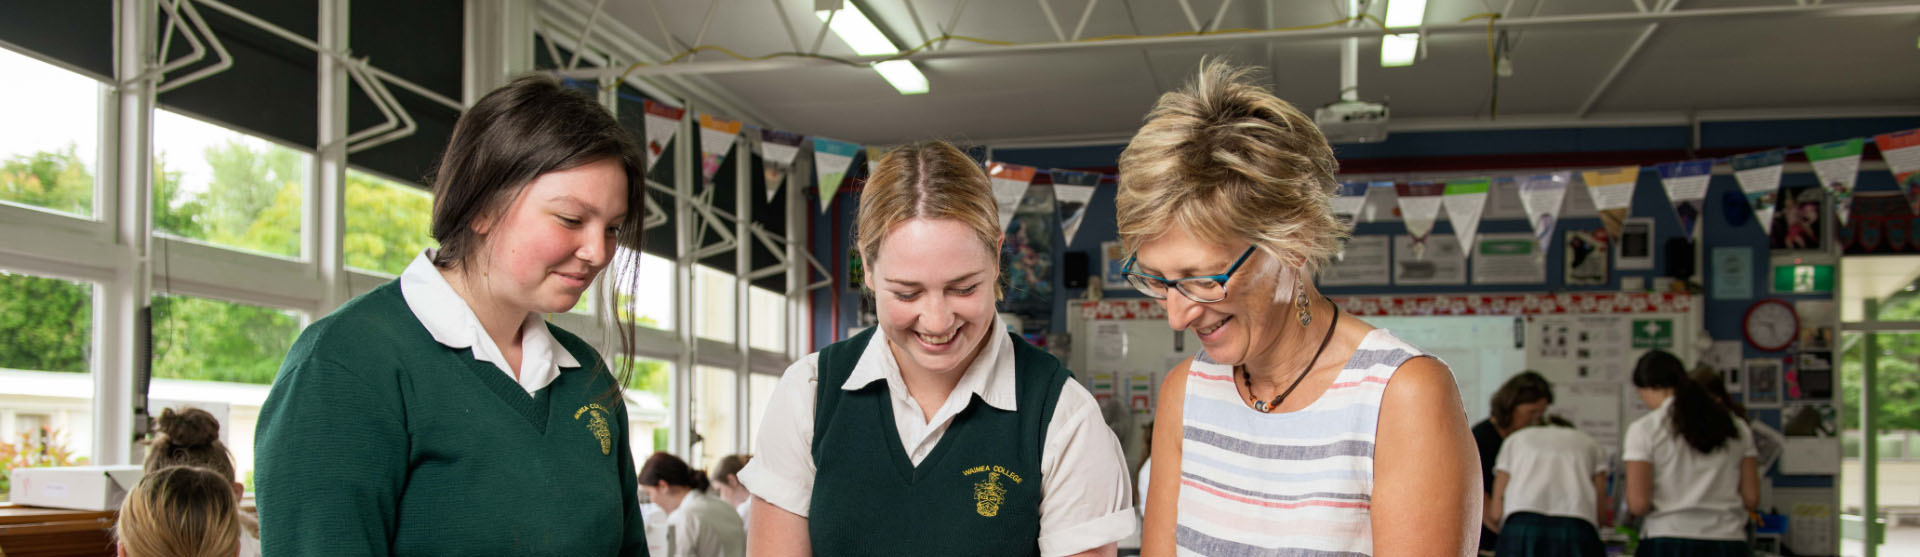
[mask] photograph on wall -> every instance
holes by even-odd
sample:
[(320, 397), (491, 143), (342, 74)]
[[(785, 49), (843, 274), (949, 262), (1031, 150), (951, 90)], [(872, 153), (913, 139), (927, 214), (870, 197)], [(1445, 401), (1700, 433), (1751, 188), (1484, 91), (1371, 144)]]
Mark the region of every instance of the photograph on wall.
[(1794, 302), (1795, 313), (1800, 321), (1799, 349), (1803, 351), (1824, 351), (1832, 349), (1834, 333), (1833, 327), (1837, 321), (1836, 305), (1833, 300), (1802, 300)]
[(1748, 385), (1746, 404), (1749, 408), (1774, 408), (1780, 405), (1782, 398), (1782, 363), (1780, 359), (1747, 359), (1746, 366), (1746, 377)]
[(1780, 465), (1781, 472), (1786, 474), (1807, 475), (1830, 475), (1840, 472), (1841, 462), (1840, 423), (1837, 410), (1833, 404), (1826, 402), (1788, 403), (1781, 411), (1782, 432), (1785, 439)]
[(1782, 187), (1779, 191), (1780, 204), (1773, 218), (1770, 234), (1770, 246), (1775, 251), (1824, 251), (1826, 247), (1824, 241), (1826, 237), (1825, 228), (1828, 213), (1825, 208), (1826, 194), (1819, 185), (1793, 187)]
[(1055, 228), (1052, 192), (1051, 188), (1029, 188), (1016, 210), (1002, 246), (1001, 262), (1005, 293), (1000, 305), (1000, 311), (1016, 314), (1022, 318), (1022, 326), (1027, 331), (1043, 331), (1050, 325), (1054, 290), (1052, 277)]
[(1564, 249), (1564, 281), (1567, 286), (1584, 286), (1605, 285), (1608, 281), (1608, 252), (1606, 244), (1598, 239), (1594, 231), (1580, 230), (1568, 230), (1565, 234)]
[(1788, 400), (1824, 400), (1831, 399), (1833, 394), (1833, 380), (1835, 370), (1831, 352), (1822, 351), (1816, 352), (1798, 352), (1787, 372), (1786, 384)]
[(1109, 290), (1124, 290), (1132, 288), (1126, 282), (1123, 276), (1123, 266), (1129, 254), (1125, 253), (1122, 241), (1114, 240), (1101, 243), (1101, 283), (1103, 288)]
[(1621, 270), (1649, 270), (1653, 268), (1655, 255), (1654, 242), (1654, 219), (1646, 217), (1627, 218), (1623, 223), (1617, 241), (1613, 242), (1616, 267)]

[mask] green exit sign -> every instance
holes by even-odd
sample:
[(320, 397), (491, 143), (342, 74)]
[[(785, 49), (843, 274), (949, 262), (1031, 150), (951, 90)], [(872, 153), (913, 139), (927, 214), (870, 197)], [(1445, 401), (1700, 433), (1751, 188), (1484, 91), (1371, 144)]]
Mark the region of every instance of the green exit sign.
[(1779, 265), (1774, 267), (1773, 272), (1772, 290), (1777, 293), (1831, 293), (1834, 289), (1835, 266), (1831, 264), (1801, 264), (1797, 265)]

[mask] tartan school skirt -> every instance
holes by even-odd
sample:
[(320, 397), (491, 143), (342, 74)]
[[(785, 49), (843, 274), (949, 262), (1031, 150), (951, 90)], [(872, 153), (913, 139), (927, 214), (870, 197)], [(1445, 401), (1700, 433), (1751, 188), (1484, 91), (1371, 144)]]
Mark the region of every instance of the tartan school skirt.
[(1604, 557), (1606, 553), (1595, 526), (1586, 520), (1568, 517), (1551, 516), (1529, 512), (1519, 512), (1507, 516), (1504, 520), (1494, 550), (1495, 557)]
[(1644, 539), (1640, 541), (1635, 553), (1635, 557), (1751, 557), (1752, 553), (1748, 543), (1742, 540), (1709, 540), (1662, 537)]

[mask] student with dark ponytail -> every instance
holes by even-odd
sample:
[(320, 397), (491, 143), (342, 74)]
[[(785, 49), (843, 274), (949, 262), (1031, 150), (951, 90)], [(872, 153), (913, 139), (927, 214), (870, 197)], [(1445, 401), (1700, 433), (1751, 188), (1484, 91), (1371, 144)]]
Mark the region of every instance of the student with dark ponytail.
[(652, 501), (668, 513), (667, 523), (669, 540), (667, 557), (744, 557), (746, 550), (746, 537), (744, 523), (733, 506), (707, 492), (712, 485), (705, 472), (691, 467), (683, 460), (667, 452), (656, 452), (645, 461), (638, 476), (640, 487)]
[(1637, 556), (1713, 557), (1751, 554), (1746, 539), (1746, 514), (1758, 504), (1757, 456), (1749, 428), (1689, 377), (1680, 359), (1666, 352), (1654, 349), (1639, 359), (1631, 379), (1645, 405), (1656, 409), (1632, 423), (1627, 432), (1623, 459), (1626, 463), (1628, 509), (1633, 515), (1645, 517)]

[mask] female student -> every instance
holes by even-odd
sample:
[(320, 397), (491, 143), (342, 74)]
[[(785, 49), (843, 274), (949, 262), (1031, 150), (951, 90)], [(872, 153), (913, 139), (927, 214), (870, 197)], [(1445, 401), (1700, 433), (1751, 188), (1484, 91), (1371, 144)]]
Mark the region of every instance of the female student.
[(1487, 513), (1487, 526), (1500, 535), (1494, 554), (1501, 557), (1604, 557), (1606, 551), (1597, 533), (1605, 512), (1608, 455), (1594, 439), (1557, 416), (1550, 416), (1541, 427), (1528, 427), (1509, 436), (1497, 455), (1496, 473)]
[[(644, 537), (622, 388), (597, 352), (574, 335), (546, 323), (542, 315), (568, 311), (612, 259), (617, 245), (637, 246), (643, 192), (640, 156), (627, 133), (595, 100), (545, 77), (524, 77), (486, 95), (460, 117), (433, 183), (432, 235), (440, 247), (422, 252), (399, 278), (349, 302), (305, 329), (290, 351), (261, 412), (257, 438), (257, 494), (266, 554), (315, 555), (448, 554), (645, 555)], [(625, 268), (613, 276), (638, 276)]]
[(1639, 359), (1631, 379), (1641, 399), (1652, 411), (1633, 422), (1626, 432), (1624, 453), (1629, 511), (1645, 518), (1636, 556), (1714, 557), (1750, 554), (1746, 540), (1747, 514), (1758, 505), (1759, 490), (1756, 453), (1749, 428), (1688, 377), (1682, 363), (1670, 353), (1654, 349)]
[(745, 525), (732, 506), (706, 492), (711, 485), (706, 473), (691, 468), (684, 460), (665, 452), (656, 452), (647, 459), (639, 474), (640, 488), (648, 494), (649, 499), (668, 513), (670, 557), (742, 557), (746, 550)]
[(861, 194), (854, 247), (868, 264), (864, 285), (875, 298), (879, 325), (794, 363), (776, 385), (762, 423), (754, 459), (739, 476), (754, 496), (749, 538), (752, 555), (1112, 555), (1134, 528), (1124, 455), (1091, 396), (1056, 359), (1009, 333), (996, 313), (1001, 235), (991, 183), (978, 164), (957, 148), (941, 141), (898, 147), (880, 160)]
[(745, 454), (733, 454), (721, 458), (715, 466), (714, 472), (710, 476), (720, 499), (735, 507), (736, 511), (744, 522), (750, 515), (750, 494), (738, 478), (738, 474), (748, 463), (752, 457)]
[(241, 550), (239, 539), (243, 534), (238, 514), (238, 501), (233, 496), (227, 478), (212, 470), (193, 466), (174, 466), (146, 473), (124, 500), (114, 527), (117, 540), (117, 554), (121, 557), (232, 557)]
[[(1509, 378), (1491, 397), (1489, 417), (1474, 426), (1472, 432), (1480, 459), (1483, 489), (1488, 501), (1492, 499), (1495, 477), (1496, 458), (1502, 451), (1502, 444), (1508, 436), (1525, 427), (1536, 423), (1553, 401), (1552, 385), (1537, 372), (1524, 371)], [(1482, 527), (1479, 546), (1481, 550), (1493, 550), (1497, 544), (1498, 535), (1496, 531)], [(1490, 509), (1485, 514), (1486, 519), (1497, 522), (1501, 517)]]
[[(231, 488), (231, 493), (237, 503), (244, 495), (244, 484), (237, 481), (231, 454), (219, 437), (220, 424), (214, 416), (202, 409), (192, 408), (177, 411), (171, 407), (162, 411), (155, 424), (158, 433), (147, 442), (149, 447), (143, 469), (147, 475), (174, 466), (192, 466), (212, 471), (220, 475)], [(239, 557), (253, 557), (260, 554), (259, 528), (257, 518), (241, 510), (238, 519), (243, 529), (238, 537)]]
[(1344, 314), (1310, 283), (1316, 269), (1333, 255), (1345, 230), (1328, 208), (1337, 166), (1330, 146), (1308, 116), (1246, 79), (1246, 71), (1213, 61), (1183, 90), (1163, 95), (1119, 160), (1118, 226), (1121, 240), (1133, 254), (1124, 269), (1131, 285), (1164, 305), (1171, 328), (1195, 330), (1204, 351), (1168, 372), (1159, 396), (1142, 554), (1266, 555), (1306, 553), (1472, 555), (1482, 507), (1474, 448), (1452, 375), (1442, 363), (1390, 334)]

